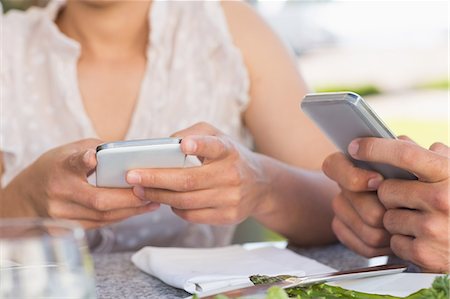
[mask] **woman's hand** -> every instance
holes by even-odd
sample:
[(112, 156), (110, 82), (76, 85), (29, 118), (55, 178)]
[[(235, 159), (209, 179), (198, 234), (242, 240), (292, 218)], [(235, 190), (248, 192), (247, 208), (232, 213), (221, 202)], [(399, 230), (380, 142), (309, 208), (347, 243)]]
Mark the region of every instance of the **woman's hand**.
[(88, 183), (87, 176), (95, 170), (96, 165), (95, 148), (101, 141), (93, 139), (88, 139), (62, 146), (49, 151), (44, 154), (25, 170), (10, 184), (11, 188), (15, 188), (22, 198), (26, 200), (25, 206), (34, 211), (36, 216), (69, 219), (78, 221), (86, 228), (91, 228), (122, 220), (131, 216), (155, 210), (160, 205), (146, 202), (137, 197), (128, 189), (112, 189), (96, 188)]
[(204, 123), (200, 123), (173, 135), (183, 137), (181, 148), (185, 154), (198, 156), (203, 162), (203, 166), (183, 169), (138, 169), (130, 171), (127, 176), (128, 183), (134, 185), (134, 191), (137, 196), (143, 199), (171, 206), (174, 212), (182, 218), (191, 222), (221, 225), (228, 224), (235, 224), (257, 212), (259, 203), (263, 200), (268, 191), (269, 182), (265, 177), (258, 159), (258, 155), (239, 145), (211, 125)]
[[(426, 271), (441, 272), (449, 272), (450, 268), (449, 256), (450, 252), (449, 245), (450, 240), (449, 227), (450, 218), (449, 213), (449, 196), (450, 172), (449, 168), (450, 152), (448, 147), (440, 143), (434, 143), (428, 151), (411, 142), (399, 140), (393, 140), (373, 138), (355, 139), (349, 146), (349, 152), (355, 159), (390, 164), (411, 172), (417, 175), (418, 180), (408, 180), (388, 179), (379, 183), (377, 194), (381, 203), (386, 210), (382, 217), (384, 228), (392, 235), (390, 239), (390, 249), (398, 256), (414, 263)], [(324, 168), (327, 172), (339, 166), (328, 165), (333, 161), (328, 161)], [(367, 231), (357, 234), (359, 240), (367, 237)], [(353, 240), (345, 243), (353, 248), (357, 241)], [(342, 237), (342, 231), (335, 230), (337, 235)], [(374, 214), (370, 211), (359, 215), (365, 215)], [(342, 171), (340, 175), (347, 176)], [(367, 182), (366, 177), (361, 178)]]

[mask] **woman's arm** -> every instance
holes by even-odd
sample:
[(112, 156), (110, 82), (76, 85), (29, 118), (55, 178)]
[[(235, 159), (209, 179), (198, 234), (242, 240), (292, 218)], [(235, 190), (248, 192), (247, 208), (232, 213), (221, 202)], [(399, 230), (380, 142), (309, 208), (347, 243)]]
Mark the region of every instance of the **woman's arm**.
[(2, 187), (0, 195), (1, 210), (0, 217), (44, 217), (70, 219), (78, 221), (86, 228), (93, 228), (120, 221), (133, 216), (153, 211), (159, 208), (158, 204), (145, 202), (134, 196), (130, 190), (120, 189), (97, 188), (88, 184), (87, 177), (96, 168), (95, 148), (101, 141), (93, 139), (86, 139), (52, 149), (42, 155), (28, 167), (24, 169), (7, 185)]
[(295, 59), (286, 47), (261, 18), (250, 6), (244, 3), (235, 1), (224, 1), (222, 5), (226, 15), (234, 42), (241, 51), (250, 76), (251, 83), (250, 94), (251, 101), (244, 117), (247, 126), (251, 131), (256, 143), (258, 152), (271, 156), (288, 163), (315, 170), (320, 169), (322, 163), (322, 159), (335, 150), (333, 146), (299, 108), (300, 101), (307, 92), (307, 87), (298, 70)]
[[(29, 205), (25, 204), (24, 200), (20, 199), (24, 197), (19, 193), (20, 189), (16, 190), (19, 192), (9, 192), (13, 184), (10, 184), (8, 188), (5, 187), (0, 183), (0, 218), (13, 217), (34, 217), (38, 215), (33, 211)], [(1, 182), (3, 175), (4, 171), (3, 164), (3, 154), (4, 153), (0, 152), (0, 182)]]
[(237, 2), (225, 2), (224, 6), (236, 44), (242, 51), (251, 77), (251, 101), (243, 119), (253, 135), (259, 153), (252, 152), (209, 124), (200, 123), (174, 134), (183, 138), (181, 146), (184, 153), (201, 157), (203, 161), (202, 167), (180, 169), (138, 169), (128, 172), (127, 183), (134, 185), (134, 193), (141, 198), (155, 202), (170, 205), (175, 213), (187, 221), (217, 225), (236, 224), (250, 216), (255, 218), (268, 227), (286, 236), (294, 242), (307, 245), (322, 244), (335, 240), (331, 227), (332, 214), (331, 199), (337, 191), (337, 187), (318, 170), (325, 155), (335, 150), (299, 111), (299, 102), (305, 92), (305, 87), (292, 59), (281, 43), (254, 12), (244, 4)]
[[(253, 136), (258, 152), (277, 159), (288, 164), (311, 170), (319, 170), (324, 158), (335, 149), (324, 136), (307, 118), (299, 109), (300, 101), (306, 93), (307, 88), (298, 70), (295, 59), (273, 32), (253, 9), (245, 3), (224, 1), (222, 4), (234, 42), (241, 51), (249, 71), (251, 83), (250, 96), (251, 100), (244, 119)], [(272, 204), (265, 204), (266, 210), (254, 217), (266, 226), (279, 232), (296, 242), (303, 244), (319, 243), (334, 240), (330, 225), (332, 217), (331, 200), (337, 191), (336, 186), (325, 178), (321, 172), (301, 170), (269, 159), (265, 164), (273, 175), (272, 186), (272, 196), (267, 197)]]

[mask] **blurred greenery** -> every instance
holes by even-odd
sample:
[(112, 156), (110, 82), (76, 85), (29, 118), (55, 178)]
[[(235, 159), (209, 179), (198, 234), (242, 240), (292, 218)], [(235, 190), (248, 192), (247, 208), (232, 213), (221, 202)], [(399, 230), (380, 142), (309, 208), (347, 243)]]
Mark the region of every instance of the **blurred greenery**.
[(279, 234), (271, 230), (265, 229), (263, 232), (264, 240), (267, 241), (284, 241), (287, 239), (285, 238)]
[(3, 11), (6, 12), (9, 10), (13, 9), (17, 9), (24, 10), (33, 5), (41, 6), (45, 6), (45, 4), (49, 1), (47, 0), (0, 0), (0, 4), (1, 3), (3, 7)]
[(438, 141), (444, 143), (448, 145), (450, 136), (449, 120), (429, 120), (393, 118), (391, 119), (387, 118), (389, 119), (385, 119), (386, 124), (398, 135), (406, 135), (415, 141), (415, 142), (424, 147), (427, 148), (433, 143)]
[(249, 217), (248, 219), (241, 223), (238, 227), (233, 237), (232, 244), (240, 244), (248, 242), (276, 241), (283, 241), (287, 239), (278, 234), (266, 228), (254, 219)]
[[(352, 91), (362, 96), (374, 95), (382, 93), (381, 89), (376, 86), (372, 84), (364, 84), (362, 85), (357, 85), (353, 86), (347, 85), (330, 85), (318, 86), (314, 88), (315, 92), (331, 92), (348, 91)], [(444, 90), (450, 88), (450, 82), (448, 78), (444, 78), (436, 80), (421, 83), (413, 87), (413, 89), (435, 89)]]
[(362, 96), (372, 95), (379, 94), (381, 93), (380, 89), (375, 86), (371, 84), (362, 84), (364, 85), (346, 86), (333, 85), (325, 86), (319, 86), (315, 88), (314, 87), (315, 92), (332, 92), (347, 91), (351, 91), (356, 93)]
[(443, 78), (443, 79), (426, 82), (418, 86), (419, 89), (449, 89), (450, 83), (449, 79), (447, 78)]

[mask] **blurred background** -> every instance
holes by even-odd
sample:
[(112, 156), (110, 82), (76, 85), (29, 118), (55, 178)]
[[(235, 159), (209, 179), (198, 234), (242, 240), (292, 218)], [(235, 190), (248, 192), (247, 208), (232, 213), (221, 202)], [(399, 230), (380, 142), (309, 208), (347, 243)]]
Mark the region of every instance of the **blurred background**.
[(449, 15), (449, 2), (444, 1), (258, 1), (253, 3), (278, 33), (297, 54), (299, 66), (310, 87), (316, 91), (327, 91), (350, 90), (361, 94), (368, 100), (375, 110), (388, 124), (396, 134), (407, 134), (422, 145), (428, 147), (434, 141), (439, 140), (448, 144), (449, 140)]
[[(259, 1), (253, 0), (248, 2), (253, 5), (294, 52), (300, 69), (311, 89), (317, 91), (354, 91), (363, 96), (397, 135), (408, 135), (422, 145), (428, 148), (435, 140), (449, 144), (449, 1), (339, 1), (335, 0), (323, 1)], [(256, 223), (248, 221), (240, 226), (234, 242), (268, 240), (277, 240), (281, 238), (270, 232), (260, 229)], [(45, 5), (47, 0), (1, 0), (5, 11), (14, 8), (25, 9), (31, 5)]]
[[(398, 135), (407, 135), (423, 146), (428, 147), (436, 140), (449, 144), (450, 133), (449, 84), (449, 15), (449, 1), (424, 1), (255, 1), (251, 2), (296, 54), (300, 70), (312, 90), (320, 92), (333, 91), (354, 91), (363, 96), (393, 131)], [(262, 239), (279, 239), (276, 235), (260, 229), (262, 235), (251, 233), (259, 230), (256, 223), (249, 221), (239, 229), (236, 239), (246, 239), (250, 236)]]
[[(331, 0), (327, 1), (259, 0), (250, 0), (249, 3), (255, 7), (294, 52), (297, 56), (300, 69), (312, 90), (319, 91), (330, 91), (349, 90), (359, 93), (367, 99), (376, 111), (391, 127), (395, 133), (409, 135), (422, 145), (427, 147), (436, 139), (448, 144), (449, 140), (448, 122), (449, 116), (449, 1), (343, 1)], [(44, 6), (48, 0), (0, 0), (5, 11), (15, 8), (26, 9), (32, 5)]]

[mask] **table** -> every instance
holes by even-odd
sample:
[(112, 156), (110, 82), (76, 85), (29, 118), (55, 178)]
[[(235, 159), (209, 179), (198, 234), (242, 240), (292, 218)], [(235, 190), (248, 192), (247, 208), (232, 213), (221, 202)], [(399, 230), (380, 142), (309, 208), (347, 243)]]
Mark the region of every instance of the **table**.
[[(94, 254), (93, 256), (96, 272), (97, 294), (99, 298), (134, 298), (161, 299), (184, 298), (190, 295), (185, 291), (168, 286), (156, 278), (142, 272), (132, 264), (131, 259), (133, 252), (126, 252), (124, 253)], [(287, 246), (293, 251), (316, 260), (331, 267), (341, 270), (367, 266), (368, 260), (350, 251), (340, 244), (328, 246), (320, 247), (301, 248), (293, 246)]]

